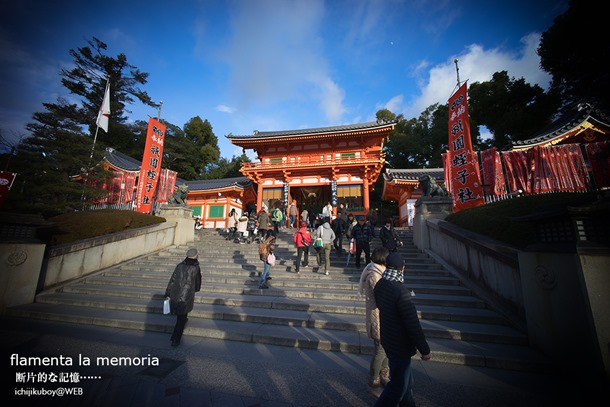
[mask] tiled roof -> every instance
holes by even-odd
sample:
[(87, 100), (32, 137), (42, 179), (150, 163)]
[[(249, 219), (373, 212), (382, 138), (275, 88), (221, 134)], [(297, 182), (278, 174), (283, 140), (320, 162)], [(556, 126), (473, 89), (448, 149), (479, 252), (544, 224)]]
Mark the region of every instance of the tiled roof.
[(139, 171), (141, 166), (141, 161), (136, 160), (110, 147), (107, 147), (104, 153), (105, 159), (112, 165), (116, 167), (125, 171)]
[(253, 182), (246, 177), (234, 177), (232, 178), (221, 179), (207, 180), (197, 180), (191, 181), (177, 180), (176, 185), (184, 184), (188, 185), (190, 191), (201, 191), (223, 189), (234, 187), (245, 188), (251, 185)]
[(535, 134), (530, 138), (526, 140), (516, 141), (512, 143), (512, 147), (532, 146), (548, 142), (576, 128), (587, 120), (592, 120), (600, 123), (606, 126), (610, 127), (610, 118), (601, 111), (586, 103), (581, 103), (554, 122), (546, 128)]
[(429, 168), (427, 169), (386, 169), (386, 171), (383, 175), (386, 182), (395, 180), (400, 181), (409, 181), (418, 182), (419, 178), (424, 175), (430, 175), (438, 181), (444, 182), (444, 168)]
[(239, 136), (230, 134), (224, 137), (229, 139), (244, 140), (250, 140), (279, 137), (296, 136), (315, 135), (327, 133), (349, 132), (352, 131), (373, 129), (379, 127), (395, 124), (395, 121), (387, 122), (380, 121), (378, 122), (371, 122), (356, 124), (334, 126), (328, 127), (280, 131), (256, 131), (256, 129), (252, 135), (239, 135)]

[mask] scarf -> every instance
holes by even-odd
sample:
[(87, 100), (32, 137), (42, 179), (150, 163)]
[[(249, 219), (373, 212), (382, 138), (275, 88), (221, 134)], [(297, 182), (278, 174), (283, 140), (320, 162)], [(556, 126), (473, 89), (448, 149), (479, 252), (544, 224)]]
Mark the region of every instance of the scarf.
[(400, 271), (394, 269), (388, 268), (387, 267), (385, 271), (383, 274), (382, 278), (391, 281), (396, 281), (400, 283), (404, 283), (404, 274)]

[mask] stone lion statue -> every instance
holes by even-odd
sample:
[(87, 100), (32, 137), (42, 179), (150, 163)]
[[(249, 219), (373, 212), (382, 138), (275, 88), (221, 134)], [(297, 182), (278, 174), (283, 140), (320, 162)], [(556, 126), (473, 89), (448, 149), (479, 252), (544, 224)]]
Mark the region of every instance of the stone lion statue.
[(444, 185), (438, 185), (435, 179), (430, 175), (423, 175), (418, 179), (422, 192), (422, 197), (447, 196), (449, 195)]
[(188, 185), (182, 184), (177, 187), (173, 194), (169, 197), (168, 201), (168, 205), (182, 205), (186, 206), (187, 204)]

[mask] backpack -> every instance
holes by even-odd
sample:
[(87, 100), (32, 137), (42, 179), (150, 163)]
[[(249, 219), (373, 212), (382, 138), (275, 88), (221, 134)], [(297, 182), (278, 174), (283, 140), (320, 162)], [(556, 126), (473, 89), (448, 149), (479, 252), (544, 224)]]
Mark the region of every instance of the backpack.
[(261, 261), (266, 261), (269, 251), (269, 242), (265, 241), (264, 241), (259, 245), (259, 256)]
[(281, 221), (282, 219), (282, 212), (279, 208), (275, 208), (275, 209), (272, 216), (272, 220), (275, 221)]

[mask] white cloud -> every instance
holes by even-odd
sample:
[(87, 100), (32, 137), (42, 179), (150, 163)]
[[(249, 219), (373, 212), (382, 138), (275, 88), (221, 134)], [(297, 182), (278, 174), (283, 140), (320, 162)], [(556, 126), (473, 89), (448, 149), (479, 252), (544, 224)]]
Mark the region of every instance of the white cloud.
[(268, 108), (287, 103), (297, 105), (308, 98), (319, 101), (319, 108), (326, 118), (331, 121), (340, 119), (341, 115), (347, 111), (344, 105), (345, 92), (328, 71), (328, 62), (323, 53), (324, 46), (320, 33), (325, 10), (323, 1), (298, 0), (284, 1), (265, 0), (254, 2), (236, 2), (230, 12), (231, 18), (232, 37), (221, 57), (229, 68), (229, 77), (228, 88), (241, 111), (248, 111), (255, 108)]
[(386, 103), (385, 104), (382, 108), (386, 109), (392, 112), (399, 112), (404, 102), (404, 96), (402, 95), (398, 95), (396, 96), (395, 96)]
[(337, 122), (341, 120), (342, 115), (346, 112), (346, 108), (342, 105), (345, 97), (345, 91), (329, 78), (325, 78), (319, 85), (323, 87), (320, 90), (320, 101), (324, 111), (324, 113), (329, 122)]
[(233, 113), (237, 110), (233, 108), (223, 104), (221, 104), (216, 106), (216, 110), (220, 112), (232, 114)]
[[(468, 46), (462, 54), (451, 56), (446, 62), (432, 67), (428, 72), (427, 78), (420, 82), (420, 93), (410, 101), (402, 102), (402, 95), (395, 96), (387, 102), (385, 106), (394, 106), (395, 110), (387, 107), (390, 111), (403, 113), (406, 118), (418, 117), (426, 108), (435, 103), (446, 103), (448, 99), (457, 89), (457, 73), (459, 72), (460, 82), (468, 81), (468, 83), (488, 81), (496, 71), (507, 71), (509, 76), (518, 79), (523, 77), (529, 84), (537, 84), (545, 90), (550, 82), (550, 75), (544, 72), (539, 68), (540, 60), (536, 52), (540, 39), (540, 34), (535, 33), (523, 37), (521, 41), (523, 46), (519, 53), (508, 52), (499, 48), (485, 49), (476, 43)], [(457, 64), (459, 71), (456, 72), (455, 58), (459, 60)], [(418, 69), (422, 68), (425, 64), (421, 63)]]

